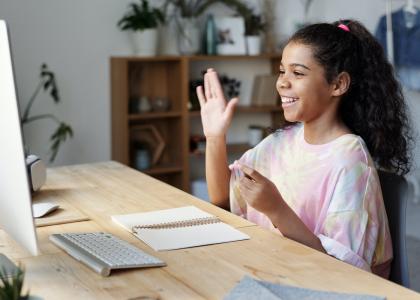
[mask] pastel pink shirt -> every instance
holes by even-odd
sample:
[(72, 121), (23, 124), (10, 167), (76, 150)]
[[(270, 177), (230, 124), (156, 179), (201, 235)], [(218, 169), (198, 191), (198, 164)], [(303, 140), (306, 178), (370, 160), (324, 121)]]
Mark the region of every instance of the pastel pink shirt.
[[(294, 211), (304, 223), (319, 239), (328, 254), (355, 266), (388, 278), (392, 256), (392, 244), (378, 176), (370, 155), (362, 138), (353, 134), (346, 134), (326, 144), (318, 145), (308, 144), (304, 138), (303, 124), (298, 124), (270, 135), (255, 147), (244, 154), (239, 161), (244, 164), (255, 169), (274, 183), (285, 201)], [(237, 186), (238, 172), (232, 172), (230, 184), (230, 203), (231, 211), (263, 227), (279, 232), (273, 225), (268, 217), (248, 205), (242, 200)]]

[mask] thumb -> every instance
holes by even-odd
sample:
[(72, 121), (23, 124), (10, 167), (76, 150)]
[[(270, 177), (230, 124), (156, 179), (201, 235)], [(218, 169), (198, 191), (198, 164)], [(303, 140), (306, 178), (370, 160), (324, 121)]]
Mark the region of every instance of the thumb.
[(227, 104), (226, 109), (226, 116), (229, 121), (232, 119), (235, 108), (239, 100), (239, 98), (235, 97), (236, 98), (232, 98)]
[(263, 181), (263, 177), (264, 178), (259, 172), (254, 169), (244, 165), (240, 163), (238, 163), (240, 167), (240, 168), (245, 175), (246, 176), (251, 179), (255, 181), (255, 182), (259, 182)]

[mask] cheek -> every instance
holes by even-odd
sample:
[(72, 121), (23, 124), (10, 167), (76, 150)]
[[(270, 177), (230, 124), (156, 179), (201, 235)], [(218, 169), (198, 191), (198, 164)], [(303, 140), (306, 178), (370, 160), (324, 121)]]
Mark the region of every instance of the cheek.
[(324, 82), (320, 82), (320, 81), (315, 80), (313, 81), (302, 81), (296, 84), (295, 85), (295, 90), (298, 95), (302, 97), (305, 101), (306, 102), (310, 102), (310, 103), (314, 102), (320, 104), (322, 104), (318, 102), (322, 102), (329, 98), (328, 88), (326, 87)]

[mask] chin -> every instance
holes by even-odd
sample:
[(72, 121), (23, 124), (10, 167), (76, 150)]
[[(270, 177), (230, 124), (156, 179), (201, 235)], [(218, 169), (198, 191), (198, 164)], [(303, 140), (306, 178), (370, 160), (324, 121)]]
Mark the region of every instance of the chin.
[(290, 114), (286, 114), (285, 112), (284, 116), (285, 120), (289, 122), (298, 122), (300, 121), (299, 118), (298, 118), (294, 115)]

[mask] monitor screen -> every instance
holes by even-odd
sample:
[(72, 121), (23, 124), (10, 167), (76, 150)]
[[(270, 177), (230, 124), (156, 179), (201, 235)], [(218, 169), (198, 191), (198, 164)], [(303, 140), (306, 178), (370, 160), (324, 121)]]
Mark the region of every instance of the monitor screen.
[(26, 168), (22, 134), (13, 69), (10, 42), (6, 22), (0, 19), (0, 133), (0, 227), (4, 230), (16, 241), (25, 248), (33, 255), (38, 255), (38, 250), (36, 234), (32, 213), (31, 197)]

